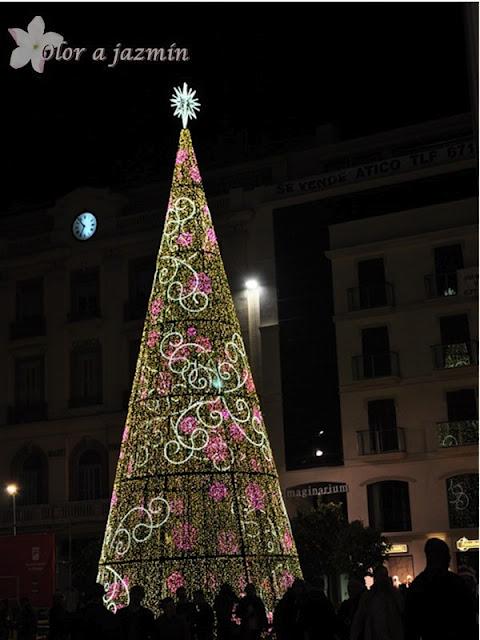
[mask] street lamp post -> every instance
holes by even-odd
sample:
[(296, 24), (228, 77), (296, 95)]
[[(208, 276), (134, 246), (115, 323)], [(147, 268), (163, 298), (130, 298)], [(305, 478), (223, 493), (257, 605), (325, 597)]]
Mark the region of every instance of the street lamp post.
[(13, 484), (9, 484), (6, 488), (6, 492), (12, 497), (13, 515), (13, 535), (16, 536), (16, 495), (18, 491), (18, 489), (17, 485)]

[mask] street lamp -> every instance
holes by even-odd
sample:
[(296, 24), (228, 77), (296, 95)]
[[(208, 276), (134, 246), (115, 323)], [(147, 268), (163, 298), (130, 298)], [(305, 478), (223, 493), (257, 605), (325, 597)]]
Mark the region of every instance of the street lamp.
[(12, 497), (13, 515), (13, 535), (16, 536), (16, 495), (18, 492), (18, 486), (15, 484), (9, 484), (6, 488), (6, 492)]
[(253, 290), (258, 289), (259, 285), (257, 280), (252, 278), (250, 279), (248, 279), (245, 283), (245, 287), (250, 290)]

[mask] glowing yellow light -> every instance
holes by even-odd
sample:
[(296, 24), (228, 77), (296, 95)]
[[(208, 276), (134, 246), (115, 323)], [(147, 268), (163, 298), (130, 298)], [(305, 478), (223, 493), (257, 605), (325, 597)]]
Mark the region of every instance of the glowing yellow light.
[(17, 494), (18, 492), (18, 486), (15, 484), (9, 484), (8, 486), (7, 484), (6, 491), (7, 493), (12, 496)]
[(250, 290), (253, 290), (258, 289), (259, 285), (257, 280), (255, 279), (248, 279), (245, 283), (245, 287)]

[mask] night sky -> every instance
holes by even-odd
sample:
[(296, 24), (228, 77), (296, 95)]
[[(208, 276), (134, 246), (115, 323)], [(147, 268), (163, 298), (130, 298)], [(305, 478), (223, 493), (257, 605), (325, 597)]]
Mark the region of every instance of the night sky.
[[(202, 104), (200, 119), (191, 126), (200, 163), (204, 171), (215, 161), (217, 165), (235, 160), (209, 157), (202, 163), (202, 149), (211, 149), (216, 139), (243, 131), (253, 156), (262, 141), (314, 132), (316, 125), (335, 122), (343, 139), (468, 111), (469, 103), (462, 3), (340, 4), (287, 3), (159, 4), (64, 4), (4, 4), (1, 9), (0, 70), (5, 115), (1, 134), (4, 152), (3, 208), (49, 201), (78, 186), (89, 185), (122, 188), (130, 184), (169, 179), (180, 123), (172, 118), (169, 102), (172, 87), (186, 80), (196, 88)], [(43, 16), (47, 30), (61, 33), (70, 45), (89, 49), (80, 62), (47, 62), (42, 76), (28, 66), (14, 71), (8, 64), (14, 42), (7, 30), (11, 26), (25, 28), (35, 15)], [(173, 43), (190, 50), (190, 63), (124, 62), (113, 68), (91, 61), (91, 52), (98, 46), (110, 50), (120, 41), (124, 47), (168, 47)]]

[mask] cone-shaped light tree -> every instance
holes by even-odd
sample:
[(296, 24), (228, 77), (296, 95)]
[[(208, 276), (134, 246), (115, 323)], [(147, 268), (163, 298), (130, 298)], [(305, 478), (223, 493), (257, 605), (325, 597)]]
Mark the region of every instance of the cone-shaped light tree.
[[(160, 600), (184, 585), (189, 591), (202, 587), (210, 600), (224, 581), (230, 583), (237, 592), (253, 581), (269, 607), (301, 572), (266, 430), (191, 141), (184, 116), (171, 192), (125, 425), (99, 567), (98, 581), (105, 586), (105, 605), (113, 611), (129, 603), (129, 589), (136, 584), (144, 585), (147, 605), (158, 614)], [(197, 104), (185, 85), (182, 91), (177, 90), (177, 114), (183, 105), (182, 115)]]

